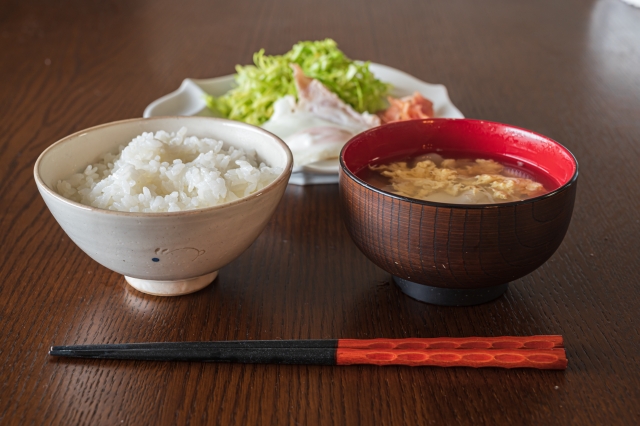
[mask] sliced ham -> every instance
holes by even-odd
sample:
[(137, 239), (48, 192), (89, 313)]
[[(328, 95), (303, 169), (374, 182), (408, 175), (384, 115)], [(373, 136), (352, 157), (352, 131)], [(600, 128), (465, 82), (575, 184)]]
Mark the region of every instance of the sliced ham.
[(366, 113), (360, 114), (327, 88), (319, 81), (305, 76), (301, 68), (297, 64), (292, 64), (298, 96), (298, 100), (289, 95), (279, 99), (273, 105), (274, 111), (271, 117), (262, 127), (282, 138), (288, 145), (293, 153), (295, 170), (304, 165), (327, 159), (337, 158), (341, 149), (350, 138), (363, 131), (381, 124), (378, 115)]
[(306, 76), (301, 68), (298, 64), (292, 64), (294, 75), (294, 79), (298, 94), (298, 109), (312, 113), (319, 117), (334, 123), (352, 126), (356, 126), (360, 125), (366, 129), (380, 125), (380, 120), (376, 115), (367, 113), (360, 114), (339, 98), (336, 94), (332, 92), (318, 80)]
[(433, 104), (430, 100), (424, 98), (420, 93), (416, 92), (411, 96), (404, 97), (400, 99), (388, 97), (388, 99), (390, 106), (385, 110), (378, 113), (378, 114), (383, 124), (400, 121), (429, 118), (434, 117)]

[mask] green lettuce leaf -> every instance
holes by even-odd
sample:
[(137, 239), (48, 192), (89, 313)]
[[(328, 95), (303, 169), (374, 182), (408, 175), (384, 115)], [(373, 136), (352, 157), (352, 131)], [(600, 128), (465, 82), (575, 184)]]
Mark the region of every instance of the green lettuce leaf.
[(291, 50), (283, 55), (266, 56), (263, 49), (253, 55), (254, 65), (236, 66), (236, 87), (220, 97), (207, 96), (207, 103), (210, 109), (216, 110), (224, 116), (231, 119), (259, 125), (267, 121), (273, 112), (273, 102), (286, 95), (297, 95), (290, 63), (297, 63), (308, 77), (317, 79), (358, 112), (375, 112), (386, 107), (385, 98), (390, 89), (390, 85), (375, 78), (369, 68), (369, 62), (357, 62), (349, 59), (339, 50), (335, 41), (327, 39), (322, 41), (306, 41), (295, 44)]

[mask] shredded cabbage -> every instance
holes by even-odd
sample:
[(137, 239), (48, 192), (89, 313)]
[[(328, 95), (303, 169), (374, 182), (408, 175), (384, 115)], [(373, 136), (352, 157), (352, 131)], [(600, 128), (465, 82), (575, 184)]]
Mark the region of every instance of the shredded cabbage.
[(357, 62), (349, 59), (337, 47), (337, 43), (329, 38), (322, 41), (306, 41), (295, 44), (291, 50), (283, 55), (266, 56), (263, 49), (254, 54), (253, 59), (254, 65), (236, 66), (236, 87), (220, 97), (207, 96), (207, 103), (210, 109), (216, 110), (228, 118), (260, 126), (272, 116), (274, 102), (284, 96), (297, 94), (290, 64), (297, 63), (308, 77), (317, 79), (358, 112), (375, 112), (386, 107), (384, 100), (390, 89), (390, 85), (375, 78), (369, 68), (369, 62)]

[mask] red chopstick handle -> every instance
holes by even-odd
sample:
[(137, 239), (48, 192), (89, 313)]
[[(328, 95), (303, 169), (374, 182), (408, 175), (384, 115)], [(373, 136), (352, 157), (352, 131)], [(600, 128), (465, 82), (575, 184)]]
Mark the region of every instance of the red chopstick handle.
[(371, 364), (381, 366), (392, 365), (421, 366), (466, 367), (534, 368), (541, 369), (566, 369), (568, 363), (564, 349), (428, 349), (424, 350), (404, 349), (364, 349), (338, 348), (336, 355), (336, 365)]
[(450, 338), (446, 337), (432, 338), (379, 339), (339, 339), (338, 344), (338, 348), (366, 349), (416, 349), (420, 350), (429, 349), (551, 349), (563, 347), (563, 340), (562, 336), (556, 335), (541, 335), (539, 336), (517, 336), (483, 337)]

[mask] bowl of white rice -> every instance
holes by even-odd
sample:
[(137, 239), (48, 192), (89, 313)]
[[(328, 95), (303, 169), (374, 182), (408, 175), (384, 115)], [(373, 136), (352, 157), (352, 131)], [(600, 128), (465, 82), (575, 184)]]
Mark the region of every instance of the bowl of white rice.
[(273, 134), (248, 124), (210, 117), (158, 117), (134, 119), (105, 124), (75, 133), (53, 144), (40, 155), (34, 167), (34, 176), (41, 195), (56, 220), (73, 241), (89, 256), (104, 266), (125, 276), (127, 282), (139, 291), (156, 295), (178, 295), (192, 293), (205, 287), (215, 279), (219, 269), (232, 261), (248, 248), (266, 226), (286, 188), (292, 170), (292, 155), (285, 143)]

